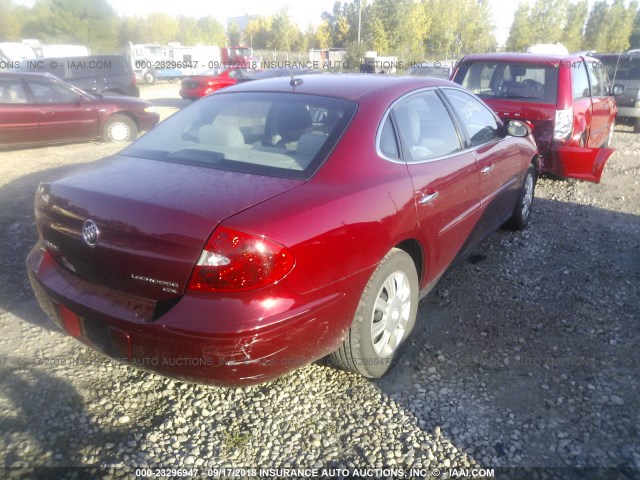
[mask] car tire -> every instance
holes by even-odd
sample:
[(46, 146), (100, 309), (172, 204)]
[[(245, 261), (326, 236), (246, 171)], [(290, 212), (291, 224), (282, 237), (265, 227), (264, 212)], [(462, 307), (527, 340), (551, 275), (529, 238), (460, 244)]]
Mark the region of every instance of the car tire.
[(634, 133), (640, 133), (640, 118), (636, 118), (635, 120), (634, 118)]
[(126, 142), (132, 141), (136, 139), (138, 134), (138, 130), (134, 121), (126, 115), (117, 114), (110, 117), (104, 126), (102, 137), (104, 141), (115, 143)]
[(154, 72), (150, 71), (146, 71), (143, 76), (145, 83), (146, 83), (150, 85), (155, 83), (156, 79)]
[(531, 210), (533, 203), (535, 191), (536, 177), (536, 171), (534, 165), (529, 165), (521, 188), (518, 197), (515, 207), (511, 216), (504, 225), (507, 229), (514, 230), (523, 230), (527, 225), (531, 215)]
[(345, 370), (355, 372), (369, 378), (379, 378), (387, 372), (398, 358), (415, 325), (419, 298), (419, 285), (417, 271), (412, 258), (402, 250), (394, 248), (385, 257), (373, 273), (364, 289), (352, 323), (341, 346), (330, 357), (330, 363)]

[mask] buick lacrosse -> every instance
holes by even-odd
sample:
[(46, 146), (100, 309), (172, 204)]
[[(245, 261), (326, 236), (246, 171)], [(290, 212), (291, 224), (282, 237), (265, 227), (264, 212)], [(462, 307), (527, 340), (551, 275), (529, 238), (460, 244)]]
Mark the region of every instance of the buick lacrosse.
[(267, 381), (329, 355), (333, 364), (374, 379), (386, 373), (398, 357), (415, 327), (419, 299), (454, 265), (498, 227), (525, 228), (529, 219), (539, 165), (536, 149), (527, 126), (516, 119), (504, 124), (481, 100), (450, 81), (421, 77), (396, 77), (353, 74), (282, 77), (237, 85), (205, 97), (173, 116), (116, 155), (81, 168), (56, 181), (39, 185), (34, 208), (40, 238), (27, 259), (29, 277), (42, 308), (67, 334), (113, 358), (172, 377), (216, 385), (241, 386)]

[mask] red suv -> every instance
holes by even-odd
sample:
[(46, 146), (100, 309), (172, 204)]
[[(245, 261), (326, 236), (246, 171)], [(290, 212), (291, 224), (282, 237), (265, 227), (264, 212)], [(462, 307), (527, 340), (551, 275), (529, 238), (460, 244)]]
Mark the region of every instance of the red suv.
[(537, 55), (525, 53), (503, 53), (499, 54), (477, 54), (464, 57), (454, 70), (453, 81), (463, 86), (480, 97), (504, 120), (513, 119), (523, 120), (531, 127), (542, 161), (540, 167), (542, 172), (599, 183), (605, 163), (614, 150), (609, 148), (614, 130), (614, 121), (617, 111), (616, 102), (612, 95), (623, 93), (624, 87), (617, 85), (612, 89), (606, 70), (600, 61), (591, 57), (576, 55)]

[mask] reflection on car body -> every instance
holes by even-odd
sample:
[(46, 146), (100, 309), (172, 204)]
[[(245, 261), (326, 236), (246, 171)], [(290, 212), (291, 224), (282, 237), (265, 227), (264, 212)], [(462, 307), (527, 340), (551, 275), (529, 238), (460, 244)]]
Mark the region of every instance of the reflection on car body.
[(0, 146), (25, 146), (101, 139), (105, 141), (121, 142), (130, 141), (136, 138), (139, 131), (149, 130), (158, 123), (159, 117), (151, 103), (131, 97), (110, 97), (87, 93), (62, 81), (49, 73), (0, 73)]
[(599, 183), (606, 161), (613, 151), (610, 147), (613, 135), (616, 104), (606, 71), (597, 60), (591, 57), (575, 55), (547, 55), (523, 53), (469, 54), (457, 65), (452, 77), (454, 81), (480, 97), (504, 120), (515, 118), (527, 122), (531, 128), (542, 159), (542, 172)]

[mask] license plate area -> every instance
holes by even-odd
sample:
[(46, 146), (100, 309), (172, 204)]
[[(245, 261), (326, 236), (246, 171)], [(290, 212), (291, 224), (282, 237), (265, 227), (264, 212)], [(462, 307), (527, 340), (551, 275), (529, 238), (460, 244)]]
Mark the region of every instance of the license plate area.
[(110, 326), (99, 320), (83, 317), (82, 320), (84, 336), (98, 349), (107, 355), (122, 360), (131, 361), (131, 339), (129, 334), (119, 329)]

